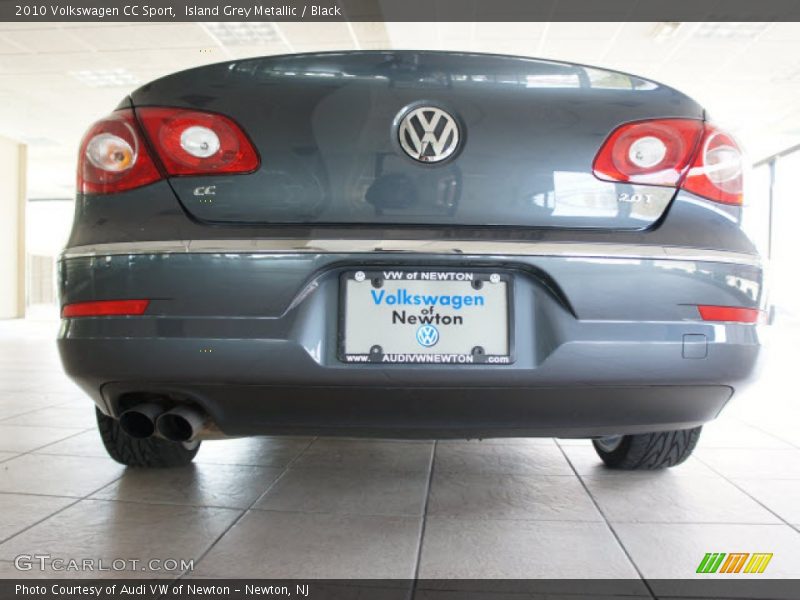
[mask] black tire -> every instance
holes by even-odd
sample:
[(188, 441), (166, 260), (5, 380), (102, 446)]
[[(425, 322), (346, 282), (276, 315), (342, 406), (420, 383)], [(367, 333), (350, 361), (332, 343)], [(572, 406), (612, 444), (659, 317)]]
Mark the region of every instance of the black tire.
[(187, 443), (177, 443), (154, 437), (139, 439), (127, 435), (120, 427), (118, 421), (104, 414), (96, 408), (98, 427), (102, 441), (108, 454), (116, 461), (124, 465), (132, 467), (163, 468), (184, 466), (190, 464), (201, 446), (199, 441)]
[(597, 453), (606, 465), (611, 468), (627, 470), (655, 470), (679, 465), (691, 455), (699, 439), (702, 427), (691, 429), (619, 436), (614, 438), (605, 438), (598, 440), (591, 440)]

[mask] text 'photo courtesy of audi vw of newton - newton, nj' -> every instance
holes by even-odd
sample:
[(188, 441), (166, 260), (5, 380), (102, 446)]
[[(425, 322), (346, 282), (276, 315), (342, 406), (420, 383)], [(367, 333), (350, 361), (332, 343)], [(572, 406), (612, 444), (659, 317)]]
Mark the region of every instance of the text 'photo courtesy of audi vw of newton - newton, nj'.
[(711, 121), (702, 107), (677, 90), (631, 75), (578, 65), (496, 55), (411, 51), (367, 51), (276, 56), (206, 66), (170, 75), (139, 88), (87, 131), (80, 148), (74, 228), (58, 265), (62, 319), (58, 343), (65, 370), (95, 402), (100, 433), (110, 456), (129, 466), (171, 466), (191, 461), (203, 439), (257, 435), (331, 435), (416, 438), (564, 437), (593, 439), (596, 452), (609, 467), (648, 470), (679, 464), (692, 453), (703, 423), (714, 419), (753, 370), (759, 350), (757, 327), (765, 311), (760, 257), (740, 225), (745, 210), (742, 156), (735, 140)]

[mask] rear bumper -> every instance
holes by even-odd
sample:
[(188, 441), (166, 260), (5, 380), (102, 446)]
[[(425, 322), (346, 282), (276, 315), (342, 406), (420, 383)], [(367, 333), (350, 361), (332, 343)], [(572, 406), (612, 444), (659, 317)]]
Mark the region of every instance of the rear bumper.
[(289, 386), (209, 384), (161, 384), (114, 383), (103, 386), (103, 397), (118, 411), (114, 399), (124, 398), (126, 392), (148, 390), (199, 405), (209, 416), (216, 429), (229, 436), (268, 435), (332, 435), (405, 438), (584, 437), (690, 428), (714, 419), (730, 398), (734, 390), (726, 386), (633, 386), (471, 387)]
[[(63, 338), (58, 342), (65, 369), (95, 400), (104, 411), (115, 416), (147, 394), (199, 405), (223, 434), (230, 436), (266, 434), (360, 435), (390, 437), (461, 437), (545, 436), (584, 437), (693, 427), (715, 418), (733, 393), (733, 382), (742, 382), (755, 362), (759, 346), (740, 334), (741, 339), (709, 344), (706, 359), (685, 359), (681, 333), (686, 325), (637, 325), (635, 341), (630, 326), (585, 324), (571, 333), (572, 339), (556, 345), (542, 362), (534, 365), (532, 349), (519, 346), (515, 365), (449, 366), (354, 365), (321, 360), (320, 348), (306, 347), (300, 340), (196, 338)], [(259, 325), (249, 321), (251, 337)]]
[(682, 359), (682, 343), (649, 342), (573, 341), (560, 345), (537, 369), (514, 366), (408, 367), (368, 365), (321, 365), (302, 347), (291, 341), (240, 339), (144, 339), (60, 339), (59, 346), (66, 370), (106, 412), (115, 416), (147, 394), (200, 405), (223, 434), (231, 436), (270, 434), (359, 435), (391, 437), (480, 437), (535, 436), (587, 437), (693, 427), (715, 418), (734, 392), (732, 386), (709, 382), (712, 373), (740, 380), (744, 373), (734, 373), (730, 366), (754, 364), (759, 346), (727, 343), (710, 347), (710, 356), (701, 361)]
[[(714, 418), (754, 367), (759, 352), (758, 331), (754, 325), (702, 322), (696, 304), (759, 307), (762, 298), (761, 269), (753, 264), (645, 257), (483, 256), (299, 253), (207, 253), (152, 253), (65, 258), (61, 263), (61, 299), (65, 303), (118, 298), (149, 298), (152, 304), (145, 316), (64, 319), (58, 343), (65, 370), (106, 413), (114, 415), (146, 393), (164, 396), (171, 402), (192, 402), (202, 407), (225, 435), (282, 434), (339, 434), (407, 437), (594, 436), (693, 427)], [(338, 356), (340, 274), (367, 264), (500, 270), (513, 276), (513, 365), (410, 365), (344, 364)]]

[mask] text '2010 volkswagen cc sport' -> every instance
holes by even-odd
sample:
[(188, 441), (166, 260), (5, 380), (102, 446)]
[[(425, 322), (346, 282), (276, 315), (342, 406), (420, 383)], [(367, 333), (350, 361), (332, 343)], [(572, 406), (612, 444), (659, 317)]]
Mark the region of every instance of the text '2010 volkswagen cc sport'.
[(742, 156), (734, 138), (708, 120), (702, 107), (675, 89), (630, 75), (577, 65), (494, 55), (404, 51), (305, 54), (241, 60), (184, 71), (144, 85), (88, 130), (80, 148), (75, 222), (58, 267), (63, 318), (58, 342), (66, 372), (94, 399), (102, 438), (111, 456), (129, 466), (169, 466), (191, 461), (202, 439), (267, 434), (458, 438), (551, 436), (591, 439), (604, 463), (620, 469), (651, 469), (679, 464), (693, 451), (703, 423), (714, 419), (755, 366), (764, 298), (762, 268), (756, 249), (741, 227), (744, 214)]

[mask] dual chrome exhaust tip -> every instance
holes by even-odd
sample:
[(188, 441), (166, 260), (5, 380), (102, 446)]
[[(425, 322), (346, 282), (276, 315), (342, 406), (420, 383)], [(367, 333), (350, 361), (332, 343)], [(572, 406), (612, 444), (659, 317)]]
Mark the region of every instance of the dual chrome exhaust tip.
[(180, 406), (167, 411), (157, 404), (151, 402), (138, 405), (123, 412), (119, 418), (120, 427), (128, 435), (137, 439), (146, 439), (154, 435), (173, 442), (189, 442), (194, 440), (205, 428), (207, 417), (196, 409), (186, 406)]

